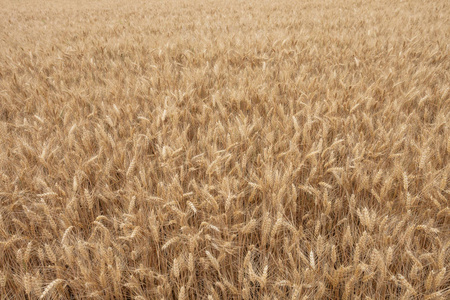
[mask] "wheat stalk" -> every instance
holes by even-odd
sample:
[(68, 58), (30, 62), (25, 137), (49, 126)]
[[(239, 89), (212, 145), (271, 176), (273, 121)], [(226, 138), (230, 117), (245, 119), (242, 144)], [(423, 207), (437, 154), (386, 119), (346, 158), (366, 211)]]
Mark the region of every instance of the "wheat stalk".
[(50, 283), (45, 289), (40, 296), (40, 299), (42, 299), (46, 298), (49, 293), (50, 293), (56, 288), (60, 285), (65, 282), (63, 279), (56, 279)]

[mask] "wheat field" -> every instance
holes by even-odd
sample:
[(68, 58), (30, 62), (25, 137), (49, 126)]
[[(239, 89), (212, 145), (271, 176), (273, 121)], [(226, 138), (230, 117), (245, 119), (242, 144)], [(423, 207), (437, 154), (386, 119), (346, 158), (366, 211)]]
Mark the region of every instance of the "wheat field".
[(0, 0), (0, 299), (450, 299), (450, 5), (449, 1), (325, 0), (314, 1), (122, 0), (76, 1)]

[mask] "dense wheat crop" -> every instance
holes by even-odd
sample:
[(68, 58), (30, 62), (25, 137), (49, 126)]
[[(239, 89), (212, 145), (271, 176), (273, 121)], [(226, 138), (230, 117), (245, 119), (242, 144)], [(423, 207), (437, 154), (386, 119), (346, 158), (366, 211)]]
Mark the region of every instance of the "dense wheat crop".
[(0, 22), (0, 299), (421, 299), (448, 299), (450, 295), (450, 19), (450, 4), (447, 0), (425, 1), (338, 0), (306, 1), (204, 1), (122, 1), (1, 1)]

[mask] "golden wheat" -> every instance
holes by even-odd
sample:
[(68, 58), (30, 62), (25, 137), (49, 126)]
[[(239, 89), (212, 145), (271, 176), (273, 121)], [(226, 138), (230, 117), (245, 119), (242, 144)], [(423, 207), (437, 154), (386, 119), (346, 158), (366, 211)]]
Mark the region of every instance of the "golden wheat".
[(446, 299), (450, 297), (450, 56), (450, 5), (445, 1), (328, 0), (314, 1), (168, 0), (66, 1), (4, 0), (0, 12), (0, 299)]

